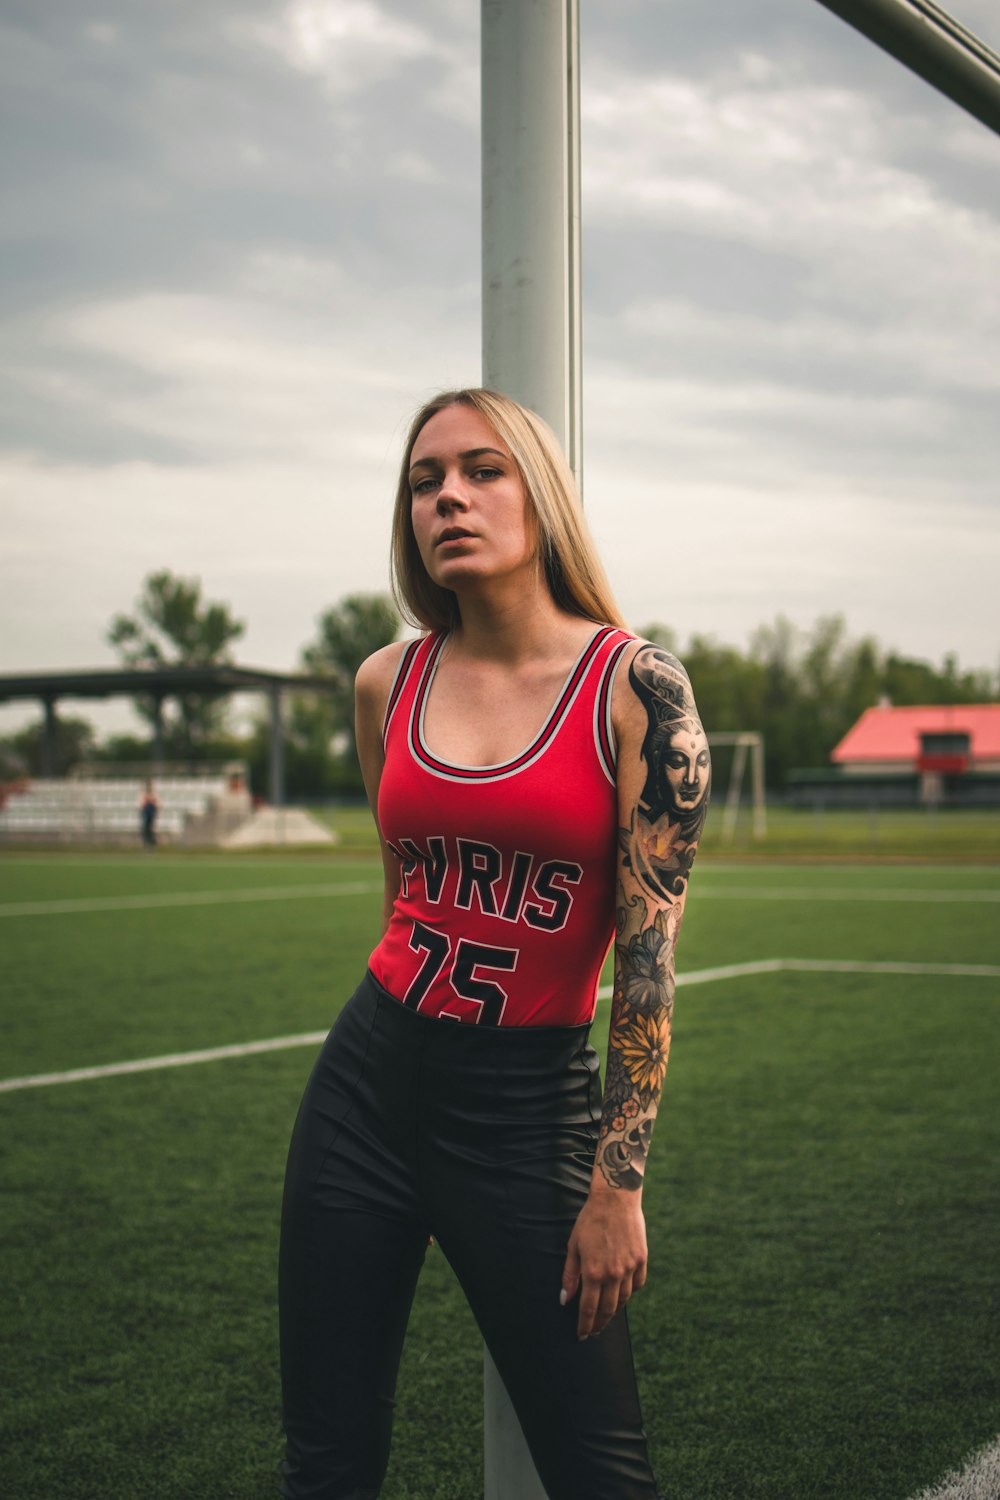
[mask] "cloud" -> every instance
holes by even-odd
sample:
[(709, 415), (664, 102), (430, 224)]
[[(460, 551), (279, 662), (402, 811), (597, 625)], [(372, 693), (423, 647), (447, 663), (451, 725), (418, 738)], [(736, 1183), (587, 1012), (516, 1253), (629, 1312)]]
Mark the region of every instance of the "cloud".
[[(1000, 335), (1000, 227), (995, 194), (973, 207), (950, 194), (947, 177), (924, 175), (896, 159), (917, 137), (878, 96), (800, 80), (795, 69), (747, 53), (724, 61), (700, 79), (601, 66), (585, 108), (585, 212), (604, 258), (628, 238), (619, 273), (604, 274), (602, 305), (588, 319), (588, 455), (615, 439), (602, 421), (599, 391), (618, 401), (616, 417), (649, 463), (658, 444), (685, 479), (729, 483), (737, 473), (764, 475), (780, 489), (819, 485), (831, 475), (882, 507), (904, 494), (908, 504), (940, 508), (956, 489), (978, 510), (997, 510), (995, 414), (1000, 376), (995, 354)], [(953, 136), (965, 150), (964, 125)]]
[(821, 387), (833, 375), (858, 384), (858, 369), (863, 369), (865, 386), (878, 381), (884, 390), (922, 384), (926, 387), (949, 386), (959, 393), (1000, 396), (1000, 368), (989, 339), (983, 338), (982, 310), (974, 304), (968, 310), (968, 320), (945, 315), (919, 320), (884, 316), (870, 324), (835, 316), (831, 312), (805, 307), (798, 316), (782, 319), (700, 306), (686, 298), (653, 296), (633, 300), (624, 311), (623, 325), (637, 341), (676, 342), (689, 351), (699, 351), (714, 377), (723, 382), (746, 379), (748, 372), (781, 374), (799, 391), (804, 380)]
[(369, 0), (291, 0), (276, 19), (253, 23), (248, 30), (262, 42), (271, 46), (293, 67), (306, 74), (320, 76), (332, 94), (349, 95), (391, 75), (403, 64), (432, 56), (437, 49), (427, 32)]
[[(351, 589), (384, 586), (388, 496), (407, 414), (435, 389), (479, 378), (479, 10), (462, 0), (238, 0), (181, 9), (110, 0), (84, 17), (70, 0), (19, 9), (0, 27), (1, 169), (8, 203), (0, 293), (0, 497), (6, 538), (0, 633), (9, 668), (110, 659), (102, 630), (153, 566), (197, 575), (251, 623), (240, 653), (265, 665), (290, 666), (320, 610)], [(819, 7), (749, 0), (624, 0), (583, 14), (586, 501), (628, 616), (739, 639), (781, 609), (806, 625), (822, 610), (847, 609), (850, 627), (937, 658), (951, 645), (972, 665), (996, 655), (997, 441), (1000, 227), (995, 138)], [(962, 19), (983, 30), (995, 0), (965, 0)]]
[[(153, 293), (87, 303), (61, 311), (45, 330), (49, 356), (26, 378), (69, 407), (86, 412), (92, 424), (170, 442), (196, 462), (222, 464), (247, 460), (323, 466), (349, 452), (361, 459), (384, 446), (386, 429), (367, 420), (372, 406), (379, 414), (411, 384), (402, 373), (410, 352), (432, 339), (438, 368), (462, 369), (467, 381), (479, 360), (473, 339), (478, 310), (478, 286), (431, 290), (415, 308), (409, 287), (387, 288), (378, 301), (358, 300), (356, 284), (333, 259), (262, 250), (234, 267), (229, 294)], [(66, 350), (86, 362), (67, 365)]]

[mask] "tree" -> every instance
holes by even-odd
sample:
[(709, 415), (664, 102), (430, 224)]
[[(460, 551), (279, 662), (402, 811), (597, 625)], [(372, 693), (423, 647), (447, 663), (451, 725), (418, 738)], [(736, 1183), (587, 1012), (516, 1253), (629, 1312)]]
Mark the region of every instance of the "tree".
[(315, 675), (330, 678), (329, 691), (318, 698), (300, 699), (293, 708), (290, 728), (293, 736), (323, 741), (327, 749), (335, 737), (340, 740), (345, 759), (353, 761), (355, 754), (353, 703), (354, 678), (363, 661), (374, 652), (395, 640), (399, 629), (400, 617), (390, 596), (383, 593), (359, 593), (348, 596), (319, 616), (317, 638), (303, 649), (301, 657), (303, 667)]
[[(128, 667), (203, 666), (232, 662), (229, 644), (244, 634), (245, 623), (234, 619), (227, 604), (203, 602), (200, 580), (179, 578), (166, 570), (147, 575), (133, 615), (116, 614), (106, 637)], [(175, 713), (164, 722), (164, 742), (184, 757), (203, 752), (212, 735), (221, 729), (225, 712), (222, 702), (204, 695), (177, 695)], [(146, 696), (135, 700), (138, 713), (152, 725), (156, 723), (159, 707)]]
[[(709, 733), (753, 729), (765, 734), (767, 784), (776, 788), (784, 786), (792, 769), (828, 767), (830, 752), (865, 710), (885, 697), (897, 705), (996, 701), (997, 686), (990, 672), (962, 671), (954, 656), (946, 656), (941, 668), (893, 654), (885, 655), (872, 637), (850, 641), (842, 615), (821, 616), (808, 631), (801, 631), (782, 615), (754, 631), (748, 653), (695, 634), (680, 655), (690, 673), (703, 722)], [(674, 634), (667, 626), (655, 624), (640, 633), (674, 650)]]
[(0, 741), (0, 779), (7, 780), (26, 774), (33, 776), (49, 775), (63, 777), (79, 762), (91, 758), (96, 746), (94, 727), (82, 718), (56, 716), (55, 723), (51, 765), (45, 766), (46, 725), (44, 720), (37, 720)]

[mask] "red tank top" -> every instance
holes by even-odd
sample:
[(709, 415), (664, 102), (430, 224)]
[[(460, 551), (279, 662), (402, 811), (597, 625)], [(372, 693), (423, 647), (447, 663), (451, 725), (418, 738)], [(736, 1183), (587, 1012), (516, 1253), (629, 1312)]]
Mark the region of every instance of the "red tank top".
[(446, 635), (434, 634), (406, 646), (389, 698), (384, 725), (385, 762), (377, 799), (382, 834), (401, 863), (401, 885), (386, 933), (372, 955), (370, 969), (382, 986), (405, 1004), (431, 1016), (490, 1025), (575, 1025), (592, 1020), (600, 974), (614, 931), (618, 815), (610, 705), (615, 667), (632, 637), (613, 627), (598, 628), (571, 670), (543, 727), (526, 750), (504, 764), (475, 767), (447, 763), (430, 752), (423, 737), (424, 712)]

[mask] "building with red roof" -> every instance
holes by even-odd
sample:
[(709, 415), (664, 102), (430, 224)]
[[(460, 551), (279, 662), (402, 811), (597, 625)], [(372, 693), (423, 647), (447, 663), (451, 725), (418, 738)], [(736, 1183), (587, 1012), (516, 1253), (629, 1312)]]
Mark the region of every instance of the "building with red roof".
[(938, 805), (960, 807), (1000, 806), (1000, 704), (895, 706), (884, 702), (866, 710), (831, 753), (831, 769), (792, 771), (787, 795), (790, 805), (857, 807)]
[(958, 775), (964, 772), (1000, 772), (1000, 704), (976, 705), (900, 706), (881, 705), (867, 709), (831, 753), (831, 761), (847, 774), (920, 772)]

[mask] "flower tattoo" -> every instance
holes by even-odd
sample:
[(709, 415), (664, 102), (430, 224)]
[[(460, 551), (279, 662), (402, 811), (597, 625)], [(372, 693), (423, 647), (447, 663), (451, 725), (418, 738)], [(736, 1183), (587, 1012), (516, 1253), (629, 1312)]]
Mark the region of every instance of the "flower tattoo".
[(607, 1183), (633, 1191), (640, 1187), (669, 1057), (674, 996), (674, 952), (690, 873), (705, 819), (711, 775), (707, 738), (699, 721), (686, 675), (677, 660), (657, 646), (645, 645), (637, 651), (629, 668), (629, 683), (646, 716), (641, 749), (641, 786), (619, 835), (620, 857), (615, 950), (616, 967), (603, 1111), (597, 1162)]
[(660, 1093), (668, 1061), (670, 1041), (669, 1025), (665, 1017), (659, 1025), (653, 1016), (638, 1014), (613, 1038), (612, 1044), (621, 1054), (624, 1068), (637, 1092), (637, 1099), (631, 1101), (641, 1106)]

